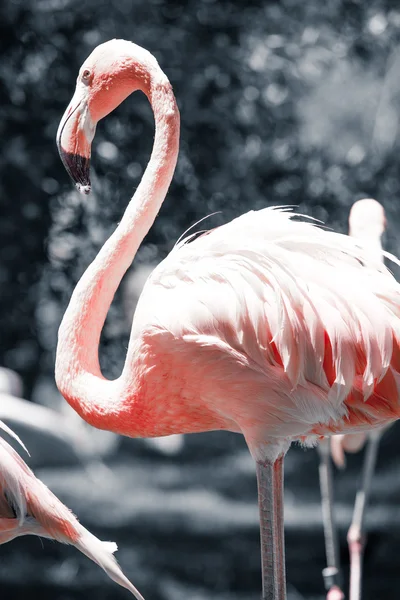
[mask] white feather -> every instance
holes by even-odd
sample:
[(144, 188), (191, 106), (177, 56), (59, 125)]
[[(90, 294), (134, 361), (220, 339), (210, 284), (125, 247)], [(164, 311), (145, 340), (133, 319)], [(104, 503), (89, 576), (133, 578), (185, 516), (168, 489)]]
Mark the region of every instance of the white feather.
[[(357, 349), (367, 358), (362, 378), (362, 386), (365, 400), (372, 393), (374, 383), (383, 377), (390, 364), (393, 333), (400, 340), (400, 287), (387, 268), (352, 237), (323, 230), (313, 223), (298, 220), (288, 209), (267, 208), (257, 212), (250, 212), (191, 241), (182, 240), (155, 270), (147, 281), (137, 307), (133, 328), (133, 337), (139, 335), (146, 323), (171, 333), (175, 340), (184, 339), (204, 345), (206, 337), (208, 347), (225, 344), (246, 359), (251, 369), (259, 369), (271, 381), (273, 369), (278, 367), (270, 342), (275, 342), (288, 382), (288, 390), (281, 389), (281, 405), (285, 396), (299, 401), (310, 384), (324, 391), (327, 401), (322, 403), (317, 394), (306, 402), (313, 406), (314, 423), (340, 418), (347, 410), (343, 403), (351, 390), (356, 371)], [(334, 385), (329, 385), (323, 367), (325, 335), (329, 337), (336, 374)], [(266, 400), (266, 410), (272, 411), (272, 401)], [(297, 418), (305, 420), (299, 407)]]

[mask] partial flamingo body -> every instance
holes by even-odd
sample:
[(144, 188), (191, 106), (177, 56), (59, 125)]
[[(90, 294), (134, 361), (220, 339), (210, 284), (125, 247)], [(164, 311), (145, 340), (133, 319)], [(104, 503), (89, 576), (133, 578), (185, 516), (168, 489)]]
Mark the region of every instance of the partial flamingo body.
[(81, 525), (68, 508), (37, 478), (18, 454), (6, 441), (0, 438), (0, 545), (22, 535), (37, 535), (75, 546), (79, 550), (95, 562), (115, 581), (132, 592), (140, 600), (144, 599), (123, 574), (113, 555), (117, 548), (116, 544), (111, 542), (102, 542)]
[[(9, 394), (0, 392), (0, 420), (4, 422), (23, 439), (28, 449), (35, 450), (35, 459), (46, 459), (46, 452), (53, 451), (58, 460), (75, 463), (79, 462), (84, 463), (93, 456), (88, 452), (89, 440), (86, 430), (74, 428), (73, 420), (52, 409)], [(54, 455), (50, 460), (55, 459)]]
[(105, 116), (134, 90), (144, 91), (153, 106), (156, 128), (153, 152), (141, 182), (120, 223), (76, 286), (60, 327), (56, 364), (56, 382), (62, 394), (83, 418), (94, 426), (130, 436), (155, 436), (220, 429), (242, 433), (257, 464), (262, 546), (263, 599), (276, 600), (286, 599), (283, 533), (283, 456), (294, 439), (309, 445), (328, 433), (362, 431), (391, 422), (400, 416), (399, 392), (400, 350), (400, 288), (395, 279), (350, 237), (324, 231), (311, 223), (295, 220), (287, 209), (269, 209), (248, 213), (197, 238), (180, 241), (148, 279), (136, 309), (125, 366), (119, 379), (107, 382), (100, 370), (98, 352), (101, 330), (116, 289), (155, 218), (167, 192), (176, 163), (179, 144), (179, 115), (171, 85), (151, 53), (125, 40), (113, 40), (97, 47), (81, 67), (74, 96), (60, 123), (57, 140), (62, 161), (82, 192), (89, 193), (90, 146), (98, 120)]
[[(22, 535), (36, 535), (73, 545), (105, 570), (109, 577), (131, 591), (139, 600), (143, 598), (123, 574), (113, 555), (118, 546), (112, 542), (102, 542), (81, 525), (71, 512), (36, 476), (20, 456), (5, 440), (0, 437), (0, 545)], [(85, 439), (73, 433), (68, 418), (46, 407), (36, 405), (11, 394), (22, 394), (22, 382), (19, 376), (9, 369), (0, 368), (0, 417), (24, 433), (24, 437), (30, 438), (32, 443), (29, 447), (35, 453), (35, 442), (50, 444), (57, 448), (57, 453), (67, 450), (81, 460), (85, 459), (83, 450)], [(7, 424), (0, 420), (0, 428), (10, 436), (26, 450), (22, 441)]]
[[(350, 211), (349, 220), (349, 234), (359, 240), (363, 245), (366, 252), (370, 253), (372, 258), (383, 261), (383, 252), (381, 243), (381, 239), (386, 227), (386, 218), (384, 210), (381, 204), (373, 199), (363, 199), (354, 203)], [(331, 436), (331, 449), (332, 457), (336, 465), (341, 469), (345, 463), (345, 452), (354, 453), (358, 452), (364, 445), (367, 437), (367, 433), (357, 433), (353, 434)]]
[(23, 397), (23, 385), (21, 377), (14, 371), (8, 368), (0, 367), (0, 393), (9, 394), (16, 397)]
[[(358, 452), (368, 440), (363, 467), (361, 484), (357, 492), (351, 525), (348, 532), (348, 542), (350, 554), (350, 600), (361, 600), (362, 567), (365, 542), (364, 519), (377, 457), (380, 439), (386, 427), (375, 429), (368, 433), (362, 432), (351, 434), (332, 436), (330, 440), (330, 448), (332, 457), (335, 463), (339, 468), (343, 468), (345, 464), (345, 452)], [(354, 203), (351, 209), (349, 217), (349, 234), (359, 240), (371, 257), (383, 262), (383, 253), (381, 241), (386, 225), (386, 219), (384, 209), (380, 203), (372, 199), (364, 199)], [(337, 537), (333, 511), (333, 486), (329, 453), (329, 441), (325, 440), (320, 446), (320, 457), (321, 489), (324, 517), (324, 529), (328, 568), (324, 570), (324, 575), (334, 573), (339, 574)], [(333, 583), (336, 587), (339, 582), (339, 577), (325, 577), (329, 589)], [(331, 590), (329, 590), (327, 600), (331, 600)]]

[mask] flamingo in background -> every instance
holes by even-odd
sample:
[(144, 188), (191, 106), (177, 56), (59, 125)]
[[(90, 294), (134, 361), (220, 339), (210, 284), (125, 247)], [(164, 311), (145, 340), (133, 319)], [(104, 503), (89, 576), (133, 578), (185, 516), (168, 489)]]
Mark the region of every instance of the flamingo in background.
[(107, 468), (101, 460), (104, 450), (110, 452), (110, 444), (108, 440), (102, 447), (100, 452), (98, 440), (93, 440), (92, 432), (67, 405), (68, 411), (61, 412), (41, 404), (23, 399), (23, 385), (21, 377), (14, 371), (0, 366), (0, 420), (5, 423), (23, 440), (27, 448), (34, 449), (34, 453), (31, 457), (32, 463), (36, 465), (49, 464), (81, 464), (89, 476), (95, 480), (98, 475), (104, 475)]
[[(387, 427), (383, 427), (371, 431), (367, 433), (361, 432), (353, 434), (337, 435), (323, 441), (319, 444), (320, 462), (320, 481), (323, 510), (324, 532), (328, 567), (323, 572), (328, 590), (327, 600), (342, 600), (344, 596), (340, 589), (339, 557), (336, 528), (333, 512), (333, 482), (330, 461), (329, 449), (335, 463), (339, 468), (343, 468), (345, 464), (345, 452), (355, 453), (362, 449), (368, 437), (368, 444), (364, 460), (360, 487), (356, 495), (352, 522), (348, 532), (348, 540), (350, 555), (350, 600), (361, 600), (362, 564), (365, 542), (364, 519), (367, 505), (381, 437)], [(383, 261), (383, 254), (381, 239), (386, 227), (386, 219), (384, 209), (380, 203), (373, 199), (363, 199), (354, 203), (351, 209), (349, 217), (349, 234), (359, 239), (370, 255)]]
[(14, 371), (8, 368), (0, 367), (0, 393), (3, 393), (11, 395), (15, 397), (22, 397), (23, 393), (23, 385), (21, 377)]
[(399, 389), (400, 353), (400, 286), (380, 261), (371, 256), (354, 238), (322, 230), (314, 224), (297, 219), (289, 210), (268, 208), (246, 214), (199, 237), (191, 236), (179, 242), (146, 282), (135, 313), (125, 364), (120, 378), (109, 382), (101, 373), (98, 355), (100, 334), (114, 294), (162, 205), (174, 172), (179, 148), (179, 114), (172, 87), (154, 57), (146, 50), (126, 40), (112, 40), (96, 47), (79, 71), (75, 93), (58, 127), (57, 144), (62, 161), (81, 193), (90, 193), (90, 153), (97, 123), (137, 89), (146, 94), (152, 106), (155, 120), (155, 142), (147, 169), (120, 222), (76, 286), (60, 326), (55, 371), (58, 389), (75, 410), (91, 425), (133, 437), (149, 437), (220, 429), (243, 433), (256, 465), (259, 499), (262, 560), (263, 600), (286, 600), (283, 522), (283, 459), (293, 439), (311, 445), (322, 436), (342, 432), (362, 431), (388, 423), (400, 417)]
[(17, 433), (19, 438), (23, 438), (27, 447), (35, 449), (33, 460), (38, 464), (49, 460), (73, 463), (79, 462), (83, 464), (95, 458), (95, 454), (92, 450), (88, 432), (84, 429), (77, 427), (75, 422), (66, 415), (60, 414), (55, 410), (23, 399), (23, 385), (21, 377), (14, 371), (0, 366), (0, 420), (12, 428), (13, 432)]
[[(369, 198), (360, 200), (354, 203), (350, 211), (349, 218), (349, 235), (359, 239), (363, 244), (366, 252), (370, 253), (372, 257), (378, 258), (383, 262), (383, 253), (381, 239), (386, 227), (386, 218), (384, 209), (382, 205), (374, 199)], [(344, 452), (354, 453), (359, 451), (365, 443), (367, 437), (376, 439), (379, 431), (379, 438), (385, 429), (372, 431), (367, 434), (363, 432), (351, 434), (332, 436), (330, 440), (332, 457), (335, 463), (339, 468), (344, 467), (345, 461)]]

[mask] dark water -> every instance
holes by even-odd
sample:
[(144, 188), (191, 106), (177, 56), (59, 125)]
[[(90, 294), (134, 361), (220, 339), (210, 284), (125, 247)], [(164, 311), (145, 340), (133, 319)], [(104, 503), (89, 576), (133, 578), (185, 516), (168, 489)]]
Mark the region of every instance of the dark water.
[[(103, 464), (94, 463), (88, 467), (42, 468), (36, 472), (79, 517), (82, 523), (102, 539), (115, 541), (119, 544), (118, 560), (127, 575), (148, 600), (255, 600), (260, 597), (259, 537), (255, 472), (253, 463), (242, 439), (234, 434), (212, 433), (186, 437), (183, 451), (176, 457), (163, 456), (141, 441), (124, 440), (117, 455)], [(108, 579), (100, 569), (74, 549), (36, 538), (20, 538), (0, 548), (1, 599), (22, 600), (28, 595), (46, 600), (129, 598), (129, 594)], [(317, 474), (317, 452), (294, 447), (287, 455), (285, 505), (288, 600), (320, 600), (324, 599), (321, 569), (325, 566)], [(396, 425), (384, 438), (367, 523), (369, 537), (365, 559), (365, 600), (380, 598), (397, 600), (398, 552), (400, 545), (400, 526), (398, 460), (389, 458), (396, 445), (398, 430)], [(351, 505), (357, 485), (357, 471), (362, 457), (349, 456), (347, 472), (336, 474), (337, 515), (340, 527), (341, 559), (347, 579), (348, 561), (345, 534), (351, 518)]]

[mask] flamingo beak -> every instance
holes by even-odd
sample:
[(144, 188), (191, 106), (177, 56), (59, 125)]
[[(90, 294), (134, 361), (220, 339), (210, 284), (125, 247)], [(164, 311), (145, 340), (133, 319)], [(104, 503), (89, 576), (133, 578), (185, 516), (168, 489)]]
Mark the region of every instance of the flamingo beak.
[(90, 174), (90, 166), (91, 144), (95, 134), (96, 124), (91, 117), (87, 100), (87, 93), (78, 87), (70, 103), (61, 120), (57, 133), (56, 140), (59, 153), (64, 166), (80, 192), (84, 194), (89, 194), (91, 189)]

